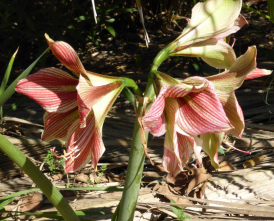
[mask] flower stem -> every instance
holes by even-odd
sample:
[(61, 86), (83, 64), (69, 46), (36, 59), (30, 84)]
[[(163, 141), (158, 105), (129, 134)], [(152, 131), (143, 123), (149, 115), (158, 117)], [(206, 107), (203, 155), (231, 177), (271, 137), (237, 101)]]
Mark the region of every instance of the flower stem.
[(129, 87), (133, 88), (134, 91), (136, 95), (142, 96), (142, 92), (141, 91), (137, 85), (134, 81), (134, 80), (127, 78), (123, 78), (123, 79), (125, 86), (125, 87)]
[(79, 219), (68, 203), (60, 193), (54, 186), (38, 168), (19, 150), (9, 141), (2, 135), (0, 133), (0, 149), (28, 175), (37, 186), (45, 195), (51, 202), (60, 213), (64, 219), (64, 220), (69, 221), (79, 221)]
[[(116, 220), (123, 221), (131, 221), (133, 220), (141, 181), (144, 164), (145, 155), (143, 149), (141, 136), (139, 130), (139, 125), (138, 120), (136, 117), (131, 147), (130, 154), (127, 171), (123, 194), (118, 210), (119, 210), (118, 219)], [(161, 63), (168, 58), (169, 54), (168, 46), (162, 50), (155, 58), (149, 75), (147, 86), (145, 92), (144, 97), (151, 97), (154, 95), (153, 80), (154, 74), (157, 73), (157, 70)], [(139, 114), (141, 114), (143, 106), (142, 104), (138, 104), (138, 110)], [(148, 138), (148, 132), (146, 132), (146, 142)]]
[(259, 15), (263, 17), (264, 18), (270, 20), (273, 24), (273, 21), (270, 16), (267, 15), (249, 6), (244, 3), (243, 2), (242, 7), (254, 12)]

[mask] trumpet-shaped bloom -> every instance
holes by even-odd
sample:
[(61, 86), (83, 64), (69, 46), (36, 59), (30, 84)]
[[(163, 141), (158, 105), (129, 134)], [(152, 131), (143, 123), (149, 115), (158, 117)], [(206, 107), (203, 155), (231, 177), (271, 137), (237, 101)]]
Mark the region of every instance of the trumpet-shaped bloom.
[(233, 128), (227, 117), (220, 101), (217, 96), (212, 83), (206, 79), (201, 77), (191, 77), (181, 81), (174, 79), (169, 76), (162, 73), (158, 73), (155, 80), (156, 88), (159, 92), (156, 100), (143, 118), (143, 124), (145, 129), (155, 136), (160, 136), (166, 133), (165, 137), (164, 148), (163, 165), (166, 171), (170, 172), (174, 177), (178, 174), (188, 162), (191, 154), (194, 152), (197, 158), (199, 164), (201, 164), (200, 152), (202, 146), (202, 142), (198, 135), (209, 133), (216, 133), (226, 131)]
[[(201, 148), (210, 156), (213, 166), (218, 168), (218, 157), (216, 153), (222, 142), (225, 133), (241, 136), (244, 128), (244, 116), (235, 96), (235, 90), (240, 87), (245, 79), (249, 79), (270, 74), (267, 70), (256, 69), (256, 48), (251, 46), (244, 55), (238, 58), (232, 66), (226, 71), (220, 74), (205, 78), (199, 77), (190, 77), (182, 80), (174, 79), (169, 76), (162, 73), (156, 74), (155, 81), (155, 88), (158, 95), (151, 107), (143, 118), (143, 124), (145, 129), (155, 136), (165, 135), (163, 163), (164, 168), (174, 176), (179, 173), (188, 161), (191, 153), (195, 153), (199, 163), (202, 164), (199, 155)], [(200, 138), (196, 137), (200, 134)]]
[(241, 27), (248, 23), (240, 13), (242, 4), (241, 0), (208, 0), (203, 3), (197, 3), (193, 8), (190, 22), (179, 37), (170, 45), (171, 50), (170, 53), (173, 56), (181, 56), (200, 57), (207, 63), (215, 68), (224, 69), (228, 68), (235, 62), (236, 58), (234, 50), (226, 43), (220, 39), (228, 36), (233, 33), (237, 32)]
[[(226, 134), (233, 134), (237, 136), (241, 137), (245, 126), (244, 115), (235, 95), (235, 90), (239, 88), (243, 84), (244, 80), (249, 80), (255, 78), (269, 75), (272, 71), (261, 69), (256, 68), (256, 59), (257, 51), (255, 46), (251, 46), (253, 47), (249, 47), (246, 53), (238, 58), (232, 66), (227, 70), (221, 73), (207, 78), (213, 85), (215, 89), (217, 95), (221, 102), (225, 112), (230, 122), (233, 126), (233, 129), (226, 131)], [(220, 145), (215, 145), (222, 143), (223, 137), (224, 134), (206, 134), (201, 137), (204, 141), (203, 150), (210, 156), (212, 165), (217, 169), (218, 167), (218, 160), (217, 151)]]
[(62, 63), (76, 75), (79, 76), (79, 79), (60, 69), (54, 68), (45, 68), (30, 76), (25, 79), (19, 81), (16, 87), (16, 91), (30, 97), (41, 105), (46, 111), (44, 118), (45, 128), (41, 139), (48, 141), (58, 138), (67, 138), (67, 153), (63, 156), (66, 160), (65, 167), (65, 172), (71, 172), (81, 169), (85, 164), (91, 160), (94, 168), (96, 168), (97, 164), (105, 149), (102, 139), (102, 128), (105, 117), (114, 102), (124, 86), (122, 79), (113, 77), (104, 76), (94, 73), (85, 70), (77, 54), (71, 46), (64, 42), (60, 41), (53, 41), (46, 34), (46, 38), (53, 53)]

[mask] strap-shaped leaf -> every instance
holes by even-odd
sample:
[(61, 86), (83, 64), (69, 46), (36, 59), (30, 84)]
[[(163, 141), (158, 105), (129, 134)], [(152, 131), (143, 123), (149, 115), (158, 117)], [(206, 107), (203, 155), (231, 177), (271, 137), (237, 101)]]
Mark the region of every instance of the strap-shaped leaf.
[(18, 81), (28, 76), (28, 75), (39, 60), (44, 54), (50, 50), (50, 48), (47, 48), (42, 54), (42, 55), (33, 62), (20, 76), (16, 78), (12, 84), (8, 87), (0, 97), (0, 106), (1, 106), (12, 96), (15, 91), (15, 89), (14, 89)]

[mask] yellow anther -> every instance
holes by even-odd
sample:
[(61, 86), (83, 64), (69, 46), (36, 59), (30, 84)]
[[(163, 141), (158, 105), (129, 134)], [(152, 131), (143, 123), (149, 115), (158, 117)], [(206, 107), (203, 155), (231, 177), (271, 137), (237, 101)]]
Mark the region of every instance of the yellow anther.
[(71, 161), (74, 161), (74, 159), (71, 153), (70, 155)]

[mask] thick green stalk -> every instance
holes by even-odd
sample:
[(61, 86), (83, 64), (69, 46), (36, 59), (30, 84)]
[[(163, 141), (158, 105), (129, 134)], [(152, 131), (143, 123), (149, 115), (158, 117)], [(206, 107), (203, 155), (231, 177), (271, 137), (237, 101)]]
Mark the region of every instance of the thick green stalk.
[(79, 221), (79, 219), (68, 203), (60, 193), (52, 184), (46, 177), (28, 158), (9, 141), (2, 135), (0, 133), (0, 149), (14, 162), (26, 173), (51, 202), (60, 213), (64, 219), (64, 220), (69, 221)]
[[(130, 154), (127, 171), (123, 194), (122, 198), (120, 202), (119, 210), (118, 221), (131, 221), (133, 220), (141, 181), (144, 164), (145, 155), (143, 149), (141, 136), (139, 130), (139, 126), (138, 119), (136, 119), (135, 122), (133, 137), (132, 141)], [(161, 63), (168, 58), (169, 54), (169, 49), (170, 48), (166, 47), (157, 55), (153, 62), (153, 65), (150, 72), (148, 81), (144, 96), (147, 97), (151, 97), (154, 95), (153, 82), (153, 77)], [(139, 104), (137, 109), (140, 115), (142, 110), (143, 105)], [(148, 132), (146, 132), (146, 142), (148, 137)]]
[[(136, 119), (134, 128), (133, 137), (129, 159), (129, 161), (124, 188), (123, 195), (121, 200), (119, 212), (118, 221), (128, 221), (133, 220), (135, 209), (141, 181), (144, 163), (145, 156), (142, 144), (142, 142), (139, 130), (139, 124), (137, 119)], [(141, 103), (138, 108), (139, 115), (142, 109)], [(146, 131), (146, 141), (148, 136), (148, 134)]]
[(142, 96), (142, 92), (141, 91), (137, 85), (134, 81), (134, 80), (127, 78), (123, 78), (123, 79), (125, 86), (125, 87), (129, 87), (133, 88), (134, 91), (136, 95)]

